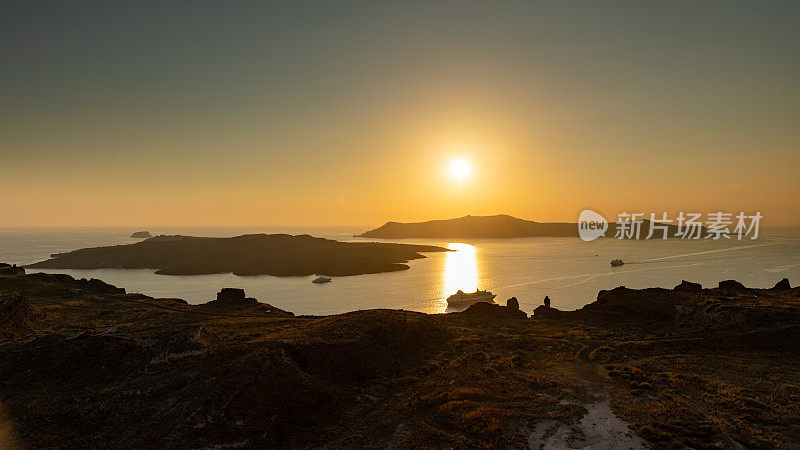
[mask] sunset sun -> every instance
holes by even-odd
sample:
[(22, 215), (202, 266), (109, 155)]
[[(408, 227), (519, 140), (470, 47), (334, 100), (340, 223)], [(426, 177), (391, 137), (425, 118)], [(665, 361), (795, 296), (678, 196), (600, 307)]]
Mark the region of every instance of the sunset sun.
[(451, 162), (449, 168), (449, 172), (452, 178), (461, 180), (465, 179), (470, 176), (471, 171), (471, 167), (468, 161), (461, 159), (456, 159)]

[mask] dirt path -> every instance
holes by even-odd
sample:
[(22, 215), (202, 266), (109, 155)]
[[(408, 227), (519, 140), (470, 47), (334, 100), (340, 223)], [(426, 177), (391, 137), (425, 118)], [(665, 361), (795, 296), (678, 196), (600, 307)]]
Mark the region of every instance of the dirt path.
[(607, 401), (603, 400), (583, 405), (588, 411), (576, 424), (562, 424), (556, 421), (544, 421), (537, 424), (527, 440), (531, 449), (553, 450), (566, 448), (579, 449), (645, 449), (645, 442), (629, 427), (628, 423), (616, 416)]
[(587, 358), (589, 352), (581, 352), (577, 361), (576, 374), (586, 387), (593, 400), (582, 405), (588, 412), (575, 423), (566, 424), (556, 421), (544, 421), (537, 423), (527, 439), (530, 449), (553, 450), (566, 448), (591, 450), (606, 449), (646, 449), (646, 441), (637, 435), (627, 422), (617, 416), (605, 398), (602, 381), (598, 373), (597, 366)]

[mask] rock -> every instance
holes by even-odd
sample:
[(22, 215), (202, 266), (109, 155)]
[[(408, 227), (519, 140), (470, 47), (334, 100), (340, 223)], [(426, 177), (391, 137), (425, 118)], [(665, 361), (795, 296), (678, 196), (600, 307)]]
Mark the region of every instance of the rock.
[(238, 288), (223, 288), (217, 295), (217, 300), (223, 302), (237, 302), (243, 300), (245, 297), (245, 290)]
[(539, 305), (533, 312), (533, 317), (537, 319), (542, 318), (550, 318), (562, 316), (565, 312), (559, 310), (545, 305)]
[(733, 292), (739, 290), (743, 290), (747, 288), (741, 283), (737, 281), (733, 280), (725, 280), (719, 282), (718, 289), (725, 290), (729, 292)]
[(101, 280), (93, 278), (89, 279), (81, 278), (83, 279), (78, 280), (79, 288), (84, 291), (92, 293), (125, 295), (126, 290), (107, 283)]
[(217, 295), (217, 299), (209, 302), (204, 305), (216, 308), (230, 308), (234, 309), (243, 308), (247, 308), (249, 313), (257, 313), (272, 317), (292, 317), (295, 315), (291, 312), (282, 310), (267, 303), (263, 303), (254, 298), (245, 297), (245, 290), (238, 288), (223, 288)]
[(527, 314), (520, 310), (502, 306), (493, 303), (479, 302), (472, 305), (466, 310), (458, 314), (478, 315), (496, 318), (509, 319), (527, 319)]
[(37, 272), (28, 275), (24, 278), (39, 283), (51, 283), (63, 285), (69, 285), (77, 281), (71, 276), (66, 274), (52, 274), (41, 272)]
[(25, 270), (21, 267), (17, 267), (15, 264), (13, 265), (5, 263), (0, 263), (0, 275), (25, 275)]
[(209, 303), (221, 306), (249, 306), (258, 305), (259, 303), (255, 298), (246, 298), (244, 289), (236, 288), (223, 288), (217, 295), (217, 299)]
[(682, 280), (680, 284), (676, 286), (673, 290), (681, 292), (698, 292), (702, 290), (702, 285), (698, 283), (691, 282), (685, 281), (687, 280)]
[(773, 289), (778, 290), (783, 290), (790, 289), (791, 287), (789, 280), (786, 278), (784, 278), (776, 284), (773, 288)]
[(543, 303), (545, 307), (550, 307), (551, 301), (549, 297), (550, 296), (545, 296)]
[(153, 237), (151, 233), (148, 231), (137, 231), (139, 232), (135, 232), (129, 237), (134, 238), (136, 238), (145, 239)]
[(518, 310), (519, 310), (519, 303), (516, 297), (512, 297), (507, 300), (506, 307), (511, 309)]
[(579, 310), (582, 311), (625, 320), (672, 321), (675, 314), (674, 309), (676, 296), (672, 290), (657, 288), (639, 290), (629, 289), (622, 286), (609, 290), (601, 290), (597, 296), (597, 301), (586, 305)]

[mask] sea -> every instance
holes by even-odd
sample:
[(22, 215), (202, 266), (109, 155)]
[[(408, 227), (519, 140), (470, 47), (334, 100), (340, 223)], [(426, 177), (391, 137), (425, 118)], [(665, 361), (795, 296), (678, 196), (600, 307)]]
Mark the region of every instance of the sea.
[[(605, 238), (586, 243), (577, 238), (541, 238), (442, 240), (437, 239), (369, 240), (374, 241), (440, 245), (456, 251), (426, 254), (426, 258), (409, 261), (410, 269), (397, 272), (340, 277), (327, 284), (311, 284), (312, 276), (283, 277), (222, 274), (183, 276), (159, 275), (148, 269), (62, 270), (58, 269), (34, 270), (68, 274), (77, 278), (97, 278), (136, 293), (157, 297), (181, 298), (194, 305), (214, 300), (221, 287), (244, 288), (247, 295), (285, 310), (304, 315), (325, 315), (364, 309), (389, 308), (434, 313), (449, 312), (445, 298), (459, 290), (471, 292), (478, 288), (493, 291), (499, 304), (513, 296), (517, 298), (522, 309), (529, 313), (549, 295), (553, 307), (565, 310), (578, 309), (596, 299), (598, 291), (615, 287), (644, 288), (653, 287), (672, 288), (683, 280), (701, 283), (705, 287), (714, 287), (722, 280), (735, 279), (749, 287), (766, 288), (787, 277), (793, 286), (800, 284), (800, 233), (768, 233), (763, 231), (757, 240), (623, 240)], [(134, 243), (140, 241), (129, 237), (135, 228), (0, 228), (0, 261), (22, 265), (47, 259), (51, 254), (83, 248)], [(353, 236), (367, 228), (333, 227), (166, 227), (148, 229), (154, 234), (226, 237), (257, 233), (305, 234), (343, 241), (367, 241)], [(611, 267), (610, 260), (619, 258), (626, 262), (622, 267)]]

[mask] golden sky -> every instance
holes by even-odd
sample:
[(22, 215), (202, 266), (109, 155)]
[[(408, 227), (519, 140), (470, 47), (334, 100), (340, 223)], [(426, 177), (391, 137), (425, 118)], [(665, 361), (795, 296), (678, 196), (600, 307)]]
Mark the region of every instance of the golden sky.
[[(5, 187), (0, 206), (0, 226), (335, 225), (377, 226), (388, 220), (409, 221), (502, 213), (540, 221), (575, 221), (580, 210), (590, 207), (611, 217), (620, 211), (762, 211), (765, 225), (800, 224), (800, 85), (800, 23), (797, 3), (622, 3), (506, 3), (502, 5), (301, 3), (265, 6), (194, 3), (191, 10), (173, 5), (104, 4), (90, 7), (72, 4), (35, 5), (13, 2), (0, 6), (2, 36), (0, 80), (0, 175)], [(447, 172), (454, 159), (468, 160), (472, 173), (461, 181)]]

